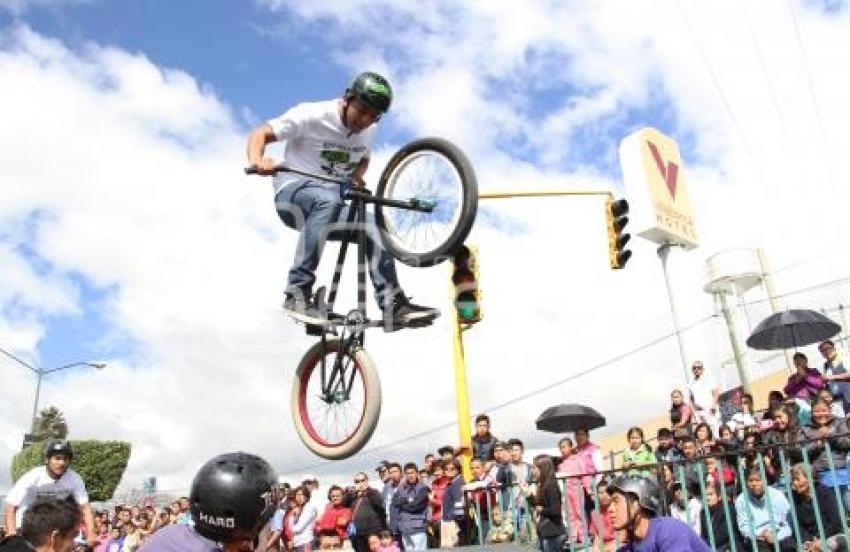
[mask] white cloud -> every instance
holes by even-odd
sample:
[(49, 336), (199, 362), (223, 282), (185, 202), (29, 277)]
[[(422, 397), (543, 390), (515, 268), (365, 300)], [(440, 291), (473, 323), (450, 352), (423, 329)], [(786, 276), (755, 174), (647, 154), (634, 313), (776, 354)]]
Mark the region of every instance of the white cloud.
[(0, 0), (0, 9), (6, 10), (16, 16), (20, 16), (36, 7), (41, 7), (56, 8), (62, 5), (66, 5), (81, 4), (89, 2), (91, 0)]
[[(51, 267), (37, 272), (6, 240), (1, 268), (17, 267), (14, 292), (37, 314), (12, 320), (0, 315), (0, 337), (14, 337), (17, 350), (34, 354), (43, 316), (82, 308), (79, 297), (63, 278), (71, 271), (97, 286), (113, 287), (105, 317), (142, 346), (138, 359), (114, 359), (105, 372), (74, 372), (46, 386), (42, 404), (58, 404), (66, 411), (75, 435), (123, 438), (134, 442), (129, 483), (156, 472), (164, 486), (184, 487), (194, 467), (215, 452), (239, 446), (266, 454), (286, 473), (315, 462), (293, 435), (287, 409), (289, 379), (298, 359), (311, 342), (280, 317), (276, 307), (295, 236), (282, 230), (273, 213), (267, 184), (239, 176), (244, 136), (229, 106), (185, 72), (158, 68), (144, 57), (92, 44), (80, 53), (20, 27), (5, 38), (0, 60), (0, 79), (17, 83), (1, 106), (0, 146), (11, 161), (0, 168), (0, 202), (0, 220), (18, 224), (40, 211), (30, 246)], [(622, 125), (658, 123), (628, 119), (628, 111), (652, 114), (696, 145), (687, 169), (704, 247), (692, 253), (671, 255), (671, 270), (686, 324), (712, 312), (710, 298), (701, 291), (705, 257), (723, 247), (764, 245), (776, 267), (823, 252), (840, 243), (838, 214), (848, 192), (831, 186), (822, 168), (824, 155), (789, 14), (778, 5), (747, 4), (790, 134), (779, 126), (749, 35), (736, 4), (682, 4), (751, 152), (746, 152), (676, 5), (650, 3), (462, 2), (431, 5), (422, 12), (420, 3), (358, 1), (332, 6), (310, 2), (265, 3), (297, 15), (328, 38), (332, 56), (354, 72), (363, 59), (394, 77), (398, 100), (389, 121), (415, 135), (438, 134), (458, 142), (474, 161), (482, 188), (547, 187), (608, 189), (620, 184), (574, 151), (588, 135), (606, 156), (615, 151)], [(485, 203), (481, 206), (522, 222), (526, 231), (507, 235), (480, 224), (469, 238), (480, 246), (486, 319), (466, 336), (472, 411), (491, 407), (597, 365), (670, 330), (667, 301), (653, 247), (638, 240), (628, 269), (613, 274), (606, 266), (601, 203), (595, 199), (531, 199)], [(454, 418), (451, 334), (443, 320), (432, 329), (369, 336), (368, 348), (379, 367), (386, 400), (373, 444), (388, 443)], [(533, 419), (548, 403), (575, 400), (599, 407), (616, 431), (635, 420), (634, 413), (663, 409), (669, 388), (682, 382), (675, 342), (670, 339), (586, 376), (493, 413), (495, 429), (503, 437), (522, 435), (539, 447), (555, 439), (531, 431)], [(848, 79), (835, 68), (847, 66), (848, 15), (829, 15), (798, 9), (837, 183), (849, 172), (839, 153), (846, 150)], [(31, 393), (28, 382), (2, 392), (0, 463), (19, 445), (20, 427), (28, 421)], [(409, 293), (448, 312), (446, 267), (400, 272)], [(321, 474), (343, 474), (385, 456), (418, 454), (456, 437), (447, 430), (319, 470)], [(689, 352), (716, 366), (729, 355), (720, 322), (714, 319), (685, 334)], [(777, 275), (781, 291), (847, 274), (847, 261), (837, 256)], [(551, 86), (565, 95), (545, 107), (528, 104), (527, 86), (537, 94)], [(808, 295), (818, 306), (833, 305), (839, 295)], [(386, 144), (377, 157), (385, 159), (395, 145)], [(12, 381), (28, 381), (11, 366)], [(352, 42), (363, 57), (350, 55)]]

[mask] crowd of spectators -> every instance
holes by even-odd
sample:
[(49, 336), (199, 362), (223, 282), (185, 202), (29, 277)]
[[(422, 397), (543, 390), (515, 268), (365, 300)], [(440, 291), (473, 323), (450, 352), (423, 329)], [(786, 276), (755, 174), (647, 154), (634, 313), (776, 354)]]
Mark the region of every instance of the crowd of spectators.
[[(446, 446), (416, 462), (381, 461), (373, 470), (356, 472), (350, 480), (331, 485), (319, 498), (319, 481), (311, 475), (297, 485), (277, 484), (277, 507), (259, 532), (254, 550), (309, 552), (313, 549), (353, 549), (359, 552), (387, 552), (515, 541), (539, 546), (543, 552), (570, 549), (617, 550), (644, 537), (615, 515), (625, 488), (652, 489), (650, 498), (641, 490), (641, 511), (653, 517), (677, 520), (693, 538), (718, 550), (848, 550), (847, 514), (850, 510), (847, 456), (850, 451), (850, 424), (843, 414), (850, 410), (850, 377), (833, 342), (825, 341), (819, 347), (825, 361), (822, 371), (811, 367), (802, 352), (794, 355), (795, 370), (783, 390), (769, 393), (767, 409), (755, 410), (753, 397), (741, 392), (734, 411), (721, 410), (719, 390), (700, 362), (693, 362), (693, 379), (687, 390), (672, 390), (669, 423), (649, 440), (640, 426), (627, 429), (627, 444), (613, 470), (585, 428), (559, 439), (557, 455), (539, 454), (529, 463), (521, 439), (500, 440), (490, 432), (490, 419), (483, 413), (476, 418), (471, 452)], [(93, 512), (96, 552), (143, 552), (144, 541), (166, 525), (194, 525), (188, 497), (182, 497), (163, 510), (150, 506), (121, 506)], [(460, 460), (462, 454), (471, 454), (470, 477), (465, 479)]]
[(720, 412), (719, 391), (701, 362), (693, 362), (693, 380), (687, 389), (671, 392), (670, 423), (648, 438), (639, 426), (627, 430), (628, 444), (613, 471), (585, 429), (559, 439), (557, 455), (526, 459), (523, 443), (518, 439), (498, 440), (490, 431), (490, 419), (484, 415), (478, 416), (473, 444), (470, 481), (463, 478), (456, 450), (448, 446), (416, 463), (381, 462), (376, 471), (378, 489), (369, 486), (369, 472), (359, 472), (349, 484), (331, 486), (325, 511), (310, 505), (310, 482), (293, 489), (268, 547), (304, 551), (311, 542), (320, 548), (351, 547), (357, 551), (389, 552), (451, 546), (519, 541), (578, 548), (591, 545), (596, 550), (614, 550), (629, 539), (627, 532), (614, 527), (608, 485), (619, 474), (648, 478), (659, 485), (659, 515), (680, 519), (716, 550), (755, 548), (796, 550), (800, 541), (805, 550), (820, 550), (822, 536), (830, 549), (846, 549), (844, 513), (850, 512), (846, 459), (850, 446), (850, 428), (843, 414), (850, 405), (850, 377), (834, 344), (828, 340), (819, 345), (825, 361), (822, 371), (811, 367), (802, 352), (794, 355), (795, 369), (783, 391), (770, 392), (767, 408), (756, 410), (751, 395), (741, 392), (732, 412)]
[(192, 525), (192, 520), (189, 510), (190, 502), (188, 497), (181, 497), (174, 501), (166, 508), (157, 508), (153, 506), (118, 505), (109, 510), (96, 510), (94, 514), (95, 532), (97, 536), (97, 542), (94, 548), (94, 552), (135, 552), (140, 549), (146, 538), (162, 527), (172, 524)]

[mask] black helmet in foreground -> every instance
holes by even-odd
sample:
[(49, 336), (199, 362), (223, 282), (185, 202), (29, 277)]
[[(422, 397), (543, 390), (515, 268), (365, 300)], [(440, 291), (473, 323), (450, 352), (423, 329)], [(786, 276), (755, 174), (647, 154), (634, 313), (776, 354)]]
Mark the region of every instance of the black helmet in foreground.
[(45, 447), (45, 459), (49, 460), (52, 457), (58, 455), (65, 455), (68, 459), (69, 463), (73, 458), (73, 449), (70, 443), (64, 440), (50, 440)]
[(661, 507), (659, 501), (659, 490), (657, 485), (649, 478), (634, 475), (630, 476), (621, 476), (617, 477), (607, 486), (608, 494), (618, 492), (625, 495), (630, 495), (635, 498), (643, 509), (648, 511), (653, 515), (659, 515), (661, 512)]
[(200, 468), (193, 481), (190, 496), (190, 508), (196, 531), (201, 535), (217, 542), (230, 542), (242, 540), (253, 540), (272, 516), (278, 506), (277, 477), (275, 471), (268, 462), (258, 456), (242, 452), (221, 454), (210, 460)]

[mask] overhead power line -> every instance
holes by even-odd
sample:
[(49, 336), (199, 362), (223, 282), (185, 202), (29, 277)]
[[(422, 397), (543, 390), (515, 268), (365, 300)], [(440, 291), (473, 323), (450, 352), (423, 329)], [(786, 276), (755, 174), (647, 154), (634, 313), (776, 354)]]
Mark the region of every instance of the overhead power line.
[(798, 17), (795, 9), (793, 0), (788, 0), (788, 5), (792, 20), (796, 39), (801, 55), (809, 94), (815, 113), (821, 145), (825, 158), (828, 175), (833, 197), (836, 193), (836, 183), (832, 161), (829, 151), (822, 114), (817, 96), (814, 89), (813, 79), (806, 49), (803, 42), (803, 39)]
[(720, 83), (717, 75), (709, 60), (705, 50), (682, 4), (682, 0), (676, 0), (676, 4), (696, 48), (718, 94), (725, 108), (727, 114), (737, 134), (761, 181), (763, 182), (761, 165), (759, 164), (738, 120), (732, 109), (731, 104)]
[[(558, 380), (551, 381), (542, 386), (481, 410), (485, 413), (491, 413), (521, 402), (583, 377), (655, 346), (676, 335), (674, 330), (623, 352), (610, 357), (597, 364)], [(388, 442), (364, 449), (359, 455), (364, 456), (395, 447), (407, 442), (427, 436), (456, 426), (457, 421), (453, 420)], [(777, 299), (843, 283), (850, 282), (850, 276), (776, 295)], [(326, 460), (295, 468), (287, 473), (305, 472), (321, 468), (340, 461)], [(711, 314), (682, 327), (681, 332), (688, 332), (720, 315)], [(770, 301), (766, 298), (749, 302), (750, 305)]]
[(762, 50), (760, 46), (750, 17), (745, 5), (745, 0), (738, 0), (743, 14), (745, 22), (749, 31), (750, 38), (757, 56), (772, 102), (782, 128), (787, 148), (790, 150), (790, 134), (786, 120), (780, 107), (777, 94), (772, 80), (769, 75)]

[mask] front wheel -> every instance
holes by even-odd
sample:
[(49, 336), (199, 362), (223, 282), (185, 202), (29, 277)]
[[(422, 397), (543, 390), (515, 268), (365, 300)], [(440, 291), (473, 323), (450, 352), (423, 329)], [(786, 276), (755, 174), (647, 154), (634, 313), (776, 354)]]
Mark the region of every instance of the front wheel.
[(476, 216), (478, 196), (477, 181), (471, 164), (463, 152), (450, 142), (439, 138), (424, 138), (409, 143), (393, 155), (381, 175), (376, 193), (381, 198), (399, 200), (417, 199), (434, 205), (433, 211), (429, 213), (377, 204), (375, 209), (377, 222), (384, 245), (393, 256), (406, 264), (416, 267), (432, 266), (452, 256), (469, 234)]
[(329, 339), (312, 346), (303, 357), (296, 371), (291, 394), (291, 412), (296, 430), (303, 443), (318, 456), (331, 460), (340, 460), (356, 454), (368, 441), (377, 425), (381, 407), (381, 392), (380, 383), (375, 365), (365, 350), (356, 346), (345, 348), (339, 339)]

